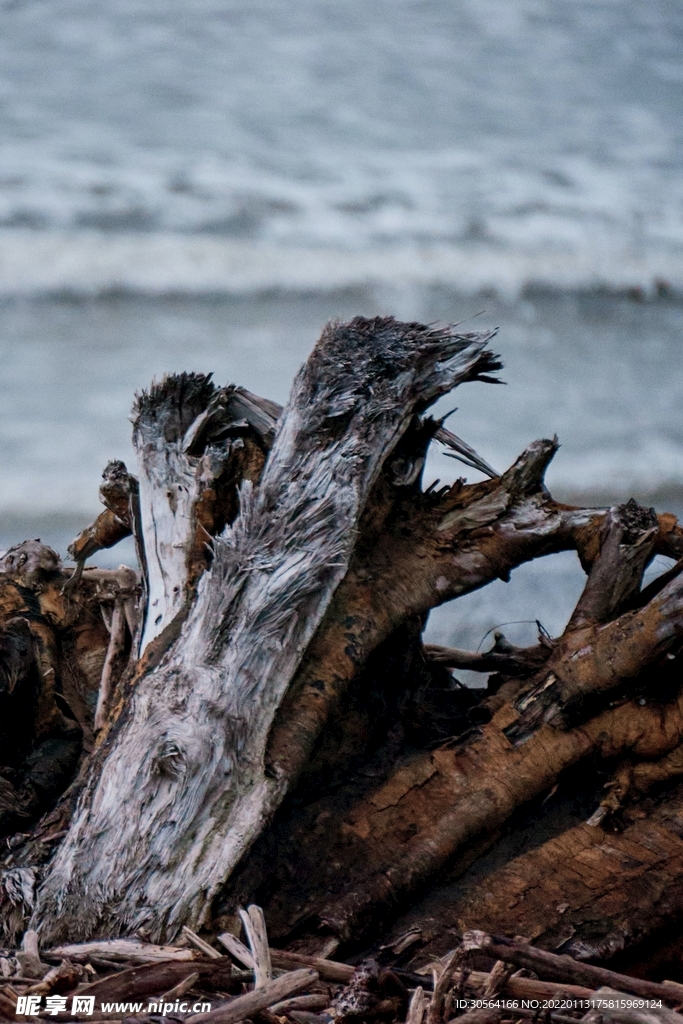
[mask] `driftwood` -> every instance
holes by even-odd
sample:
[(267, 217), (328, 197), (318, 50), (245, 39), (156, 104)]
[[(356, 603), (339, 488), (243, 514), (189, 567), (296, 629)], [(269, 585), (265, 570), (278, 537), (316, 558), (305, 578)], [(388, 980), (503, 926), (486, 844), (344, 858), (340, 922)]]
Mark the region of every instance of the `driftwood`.
[[(234, 996), (236, 972), (230, 961), (207, 943), (211, 956), (190, 953), (191, 960), (159, 960), (156, 946), (144, 953), (144, 943), (128, 944), (130, 955), (140, 962), (125, 967), (125, 943), (118, 943), (117, 955), (122, 958), (118, 967), (91, 954), (103, 948), (92, 943), (69, 948), (70, 955), (93, 974), (92, 960), (104, 975), (85, 985), (78, 983), (83, 971), (66, 958), (39, 983), (15, 975), (0, 993), (0, 1014), (11, 1020), (18, 995), (56, 993), (94, 998), (96, 1009), (85, 1014), (93, 1020), (121, 1019), (132, 1002), (146, 999), (150, 1013), (173, 1014), (172, 1020), (231, 1024), (249, 1015), (255, 1020), (285, 1017), (296, 1024), (401, 1020), (445, 1024), (454, 1010), (460, 1011), (457, 1019), (506, 1019), (533, 1018), (544, 1003), (551, 1024), (571, 1024), (585, 1017), (586, 1007), (599, 1006), (603, 1019), (632, 1024), (644, 1024), (648, 1016), (672, 1024), (680, 1024), (680, 1017), (672, 1008), (683, 1000), (683, 986), (672, 982), (656, 983), (584, 964), (568, 956), (557, 956), (522, 942), (493, 938), (482, 931), (465, 932), (462, 943), (444, 958), (430, 962), (428, 971), (404, 985), (395, 971), (383, 968), (374, 960), (365, 960), (356, 967), (328, 961), (327, 971), (335, 970), (338, 984), (321, 985), (316, 969), (300, 966), (259, 984), (255, 975), (253, 990)], [(473, 954), (499, 957), (489, 971), (470, 968)], [(534, 969), (541, 978), (528, 978), (512, 971), (520, 963)], [(270, 948), (267, 955), (273, 961), (295, 955)], [(158, 1021), (158, 1016), (136, 1016), (146, 1024)], [(44, 952), (44, 957), (54, 959), (63, 949)], [(258, 916), (259, 908), (251, 907), (249, 917)]]
[[(480, 377), (495, 364), (484, 348), (488, 336), (465, 336), (386, 321), (359, 321), (327, 330), (296, 382), (255, 494), (244, 482), (240, 515), (213, 543), (213, 564), (169, 649), (136, 678), (131, 698), (92, 765), (66, 838), (62, 841), (37, 895), (36, 918), (45, 937), (146, 928), (159, 938), (183, 924), (202, 923), (216, 893), (286, 793), (287, 774), (264, 772), (263, 755), (271, 723), (300, 659), (349, 565), (355, 533), (368, 495), (386, 457), (421, 409), (459, 382)], [(145, 534), (145, 505), (155, 507), (153, 547), (159, 558), (171, 550), (168, 573), (161, 574), (148, 562), (148, 604), (141, 647), (180, 610), (188, 579), (186, 550), (195, 550), (196, 535), (184, 492), (190, 487), (180, 454), (160, 466), (155, 452), (162, 440), (171, 453), (178, 452), (209, 403), (205, 382), (181, 380), (163, 384), (139, 400), (135, 436), (142, 447), (141, 518)], [(85, 906), (80, 895), (85, 885), (96, 897)], [(144, 498), (155, 482), (160, 495)], [(182, 500), (167, 497), (182, 487)], [(177, 533), (190, 524), (191, 536)]]
[[(491, 335), (360, 318), (326, 328), (284, 408), (234, 386), (217, 387), (203, 374), (166, 378), (138, 398), (134, 412), (135, 476), (119, 461), (106, 466), (100, 494), (105, 510), (70, 546), (75, 572), (37, 541), (7, 551), (0, 565), (0, 828), (9, 847), (0, 871), (0, 923), (9, 946), (29, 926), (39, 933), (47, 963), (125, 965), (126, 973), (89, 982), (95, 992), (143, 992), (174, 1001), (225, 979), (226, 992), (253, 972), (254, 991), (204, 1017), (218, 1021), (253, 1012), (273, 1024), (270, 995), (281, 971), (306, 971), (309, 1002), (286, 1006), (294, 1022), (322, 1011), (336, 1020), (405, 1019), (445, 1024), (459, 996), (551, 998), (550, 986), (576, 1000), (606, 985), (631, 993), (662, 992), (661, 981), (581, 974), (581, 958), (605, 961), (676, 925), (683, 905), (677, 780), (683, 773), (683, 696), (679, 669), (683, 632), (683, 531), (673, 516), (628, 502), (608, 509), (581, 509), (553, 500), (543, 482), (557, 439), (536, 441), (500, 476), (472, 447), (426, 414), (433, 401), (461, 383), (493, 380), (500, 363), (485, 347)], [(585, 590), (560, 638), (540, 631), (536, 646), (515, 649), (501, 634), (484, 654), (421, 644), (428, 610), (503, 577), (527, 560), (575, 549), (587, 574)], [(387, 930), (433, 887), (463, 876), (528, 808), (601, 763), (613, 781), (596, 795), (589, 824), (574, 823), (462, 887), (443, 907), (443, 928), (428, 936), (416, 917), (412, 932), (386, 944)], [(427, 447), (435, 442), (487, 479), (422, 489)], [(532, 950), (539, 979), (515, 976), (521, 953), (498, 939), (517, 935), (578, 958), (562, 973)], [(140, 572), (87, 569), (86, 560), (129, 534), (135, 537)], [(485, 691), (467, 690), (451, 675), (462, 668), (489, 674)], [(499, 938), (479, 948), (455, 940), (467, 928), (483, 928)], [(658, 553), (677, 562), (644, 589), (643, 574)], [(332, 958), (375, 945), (361, 972)], [(412, 969), (450, 951), (452, 958), (435, 971), (436, 985)], [(320, 984), (348, 986), (321, 1004)], [(216, 947), (216, 935), (239, 969)]]
[[(580, 824), (515, 859), (448, 903), (444, 894), (443, 921), (463, 931), (475, 924), (497, 935), (522, 934), (548, 949), (569, 953), (578, 960), (609, 960), (630, 945), (643, 943), (659, 930), (676, 925), (683, 907), (683, 791), (679, 787), (646, 816), (639, 805), (627, 809), (621, 823), (622, 830), (605, 832), (600, 826)], [(434, 955), (449, 944), (450, 936), (445, 929), (443, 935), (433, 933), (422, 955)], [(601, 983), (618, 985), (614, 979), (602, 978)], [(628, 821), (630, 810), (634, 820)]]
[(310, 969), (301, 969), (257, 987), (252, 992), (239, 997), (223, 1008), (219, 1008), (208, 1013), (192, 1016), (188, 1020), (210, 1024), (236, 1024), (251, 1015), (311, 986), (317, 979), (316, 973)]

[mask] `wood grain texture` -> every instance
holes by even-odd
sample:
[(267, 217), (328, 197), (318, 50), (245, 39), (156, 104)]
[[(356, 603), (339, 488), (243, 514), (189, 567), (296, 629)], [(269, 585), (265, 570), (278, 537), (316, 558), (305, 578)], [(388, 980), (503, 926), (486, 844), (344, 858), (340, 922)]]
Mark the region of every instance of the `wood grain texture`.
[[(350, 562), (359, 518), (380, 469), (415, 415), (458, 383), (478, 378), (498, 365), (484, 348), (490, 335), (466, 335), (383, 319), (356, 321), (329, 326), (295, 382), (256, 492), (244, 484), (238, 517), (213, 544), (213, 563), (198, 583), (197, 596), (177, 639), (155, 667), (138, 679), (116, 729), (109, 731), (102, 765), (96, 765), (83, 790), (69, 830), (39, 890), (35, 919), (45, 939), (124, 933), (144, 926), (155, 939), (173, 935), (184, 924), (200, 924), (215, 893), (283, 798), (289, 780), (266, 776), (263, 757), (271, 722), (305, 650)], [(173, 543), (178, 517), (165, 525), (169, 502), (163, 465), (172, 455), (153, 452), (153, 440), (138, 426), (149, 452), (149, 469), (140, 485), (145, 541), (151, 531)], [(158, 587), (150, 581), (150, 594), (167, 594), (170, 605), (150, 609), (166, 623), (174, 607), (178, 558), (158, 546), (166, 575)]]

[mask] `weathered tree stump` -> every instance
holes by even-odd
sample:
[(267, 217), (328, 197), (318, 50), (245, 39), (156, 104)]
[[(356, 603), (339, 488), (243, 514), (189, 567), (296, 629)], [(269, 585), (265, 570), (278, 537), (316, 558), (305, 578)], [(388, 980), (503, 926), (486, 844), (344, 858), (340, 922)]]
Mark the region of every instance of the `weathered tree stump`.
[[(536, 441), (501, 475), (425, 411), (440, 396), (466, 381), (492, 381), (500, 363), (485, 347), (491, 336), (378, 319), (329, 325), (295, 382), (287, 408), (197, 374), (167, 378), (137, 399), (134, 424), (137, 475), (117, 461), (106, 467), (100, 496), (106, 509), (69, 549), (77, 567), (71, 577), (50, 549), (28, 543), (8, 553), (0, 569), (0, 742), (0, 829), (12, 839), (0, 880), (0, 922), (10, 936), (30, 921), (45, 942), (141, 933), (168, 942), (184, 927), (216, 929), (257, 893), (277, 940), (310, 947), (367, 942), (446, 872), (453, 878), (494, 842), (512, 816), (590, 758), (621, 765), (591, 827), (597, 834), (654, 785), (674, 785), (683, 743), (683, 694), (677, 672), (683, 636), (683, 561), (642, 590), (643, 573), (655, 555), (683, 556), (683, 532), (674, 518), (630, 503), (609, 509), (579, 509), (553, 500), (543, 482), (557, 440)], [(576, 550), (588, 575), (584, 592), (561, 638), (541, 634), (535, 648), (515, 649), (501, 636), (486, 654), (423, 647), (421, 635), (429, 609), (503, 578), (525, 561), (563, 550)], [(423, 490), (422, 471), (428, 446), (435, 441), (488, 479)], [(133, 534), (141, 572), (85, 569), (89, 557)], [(461, 667), (489, 673), (486, 691), (466, 690), (449, 674)], [(517, 934), (526, 919), (491, 908), (490, 920)], [(597, 850), (600, 844), (566, 835), (566, 849)]]

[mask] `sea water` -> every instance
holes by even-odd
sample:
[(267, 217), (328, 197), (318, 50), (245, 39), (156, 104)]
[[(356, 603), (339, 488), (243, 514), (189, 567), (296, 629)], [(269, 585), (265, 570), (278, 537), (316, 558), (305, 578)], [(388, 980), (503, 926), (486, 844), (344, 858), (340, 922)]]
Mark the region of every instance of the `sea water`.
[[(506, 388), (469, 384), (438, 408), (460, 407), (448, 424), (501, 470), (535, 437), (558, 435), (562, 446), (547, 476), (553, 494), (604, 504), (634, 495), (675, 511), (683, 506), (683, 410), (680, 369), (683, 334), (683, 12), (675, 0), (644, 4), (629, 0), (335, 0), (191, 0), (108, 0), (7, 0), (0, 4), (0, 438), (0, 545), (38, 535), (64, 553), (69, 539), (96, 514), (99, 475), (108, 458), (132, 459), (129, 416), (133, 394), (167, 371), (204, 370), (283, 402), (294, 374), (328, 318), (383, 313), (429, 321), (464, 321), (463, 329), (501, 328), (493, 346), (504, 356)], [(574, 554), (542, 560), (430, 616), (429, 638), (476, 647), (501, 622), (511, 639), (531, 640), (536, 617), (553, 633), (560, 631), (583, 582)], [(435, 451), (427, 468), (427, 480), (477, 476)], [(125, 544), (98, 558), (100, 565), (131, 561), (132, 548)]]

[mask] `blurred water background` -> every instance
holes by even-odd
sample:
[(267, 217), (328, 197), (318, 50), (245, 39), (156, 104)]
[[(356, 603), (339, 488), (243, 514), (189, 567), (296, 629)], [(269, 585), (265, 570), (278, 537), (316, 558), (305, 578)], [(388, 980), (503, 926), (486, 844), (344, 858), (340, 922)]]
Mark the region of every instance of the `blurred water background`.
[[(675, 0), (289, 0), (6, 0), (0, 4), (0, 435), (0, 547), (38, 535), (65, 555), (67, 541), (98, 513), (98, 478), (108, 458), (123, 457), (132, 469), (129, 414), (133, 393), (167, 371), (204, 370), (283, 402), (293, 376), (327, 319), (363, 313), (501, 327), (495, 347), (504, 357), (507, 388), (471, 384), (442, 406), (460, 408), (448, 424), (503, 470), (531, 439), (558, 433), (562, 446), (547, 477), (555, 496), (601, 504), (635, 497), (683, 512), (683, 411), (680, 364), (683, 335), (683, 7)], [(528, 620), (504, 628), (519, 643), (533, 638), (535, 617), (559, 633), (583, 582), (576, 558), (568, 553), (518, 569), (513, 578), (431, 614), (430, 639), (476, 647), (490, 628), (510, 620)], [(435, 452), (426, 477), (453, 480), (459, 465)], [(132, 561), (133, 551), (126, 543), (97, 559), (100, 565)]]

